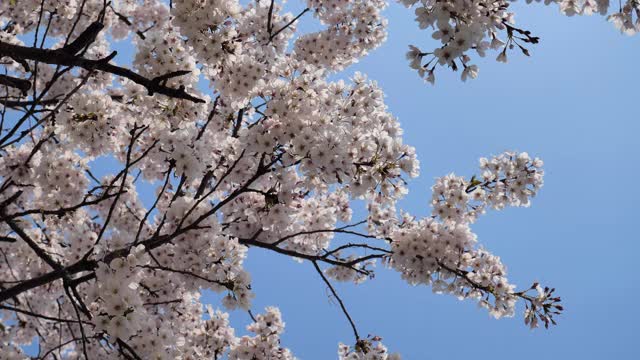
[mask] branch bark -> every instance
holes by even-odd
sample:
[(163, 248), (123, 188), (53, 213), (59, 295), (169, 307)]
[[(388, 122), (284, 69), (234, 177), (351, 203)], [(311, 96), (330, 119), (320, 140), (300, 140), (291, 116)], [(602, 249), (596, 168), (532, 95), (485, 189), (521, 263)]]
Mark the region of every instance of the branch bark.
[(104, 59), (94, 60), (88, 59), (74, 54), (74, 52), (78, 46), (82, 45), (86, 46), (87, 42), (93, 40), (101, 28), (100, 24), (94, 25), (95, 23), (90, 26), (80, 35), (76, 41), (61, 49), (42, 49), (34, 47), (27, 47), (8, 43), (0, 41), (0, 58), (6, 56), (20, 62), (28, 60), (55, 65), (74, 67), (79, 67), (90, 71), (95, 70), (110, 73), (114, 75), (126, 78), (146, 88), (150, 96), (157, 93), (174, 98), (183, 99), (199, 103), (204, 103), (204, 100), (191, 95), (186, 92), (183, 86), (177, 88), (171, 88), (163, 84), (169, 78), (186, 75), (187, 71), (179, 71), (170, 73), (151, 79), (145, 77), (129, 69), (110, 64), (110, 62), (117, 54), (116, 50)]

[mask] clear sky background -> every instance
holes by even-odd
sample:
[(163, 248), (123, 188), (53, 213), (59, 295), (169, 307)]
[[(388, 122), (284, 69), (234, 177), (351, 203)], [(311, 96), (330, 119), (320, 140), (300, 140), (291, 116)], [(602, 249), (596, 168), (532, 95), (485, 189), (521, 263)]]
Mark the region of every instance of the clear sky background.
[[(476, 62), (480, 67), (480, 78), (463, 84), (458, 73), (438, 70), (436, 87), (424, 83), (408, 66), (405, 55), (409, 43), (429, 50), (436, 45), (428, 32), (419, 30), (410, 11), (393, 2), (385, 14), (390, 21), (388, 42), (358, 64), (347, 69), (340, 77), (347, 77), (360, 70), (379, 83), (387, 95), (386, 102), (405, 129), (405, 142), (416, 147), (422, 170), (420, 177), (410, 182), (410, 192), (400, 207), (420, 217), (429, 213), (430, 188), (435, 178), (451, 172), (466, 176), (478, 173), (478, 157), (495, 155), (507, 150), (526, 151), (545, 160), (545, 186), (530, 208), (515, 208), (484, 214), (473, 227), (481, 243), (507, 263), (510, 281), (524, 288), (536, 280), (557, 288), (566, 308), (556, 328), (530, 330), (523, 324), (521, 307), (516, 317), (496, 321), (470, 301), (461, 302), (449, 295), (435, 295), (425, 286), (411, 287), (401, 280), (397, 272), (380, 267), (375, 280), (357, 286), (349, 284), (336, 286), (363, 335), (379, 334), (390, 349), (401, 353), (404, 359), (540, 359), (640, 359), (640, 310), (636, 304), (640, 295), (640, 280), (637, 273), (640, 238), (637, 232), (640, 181), (638, 96), (640, 53), (640, 36), (630, 37), (621, 34), (601, 16), (569, 18), (560, 14), (556, 6), (516, 4), (518, 24), (541, 37), (541, 44), (531, 48), (532, 58), (511, 51), (508, 64), (494, 62), (497, 53)], [(353, 343), (351, 331), (337, 304), (329, 299), (328, 290), (310, 265), (252, 248), (246, 266), (252, 274), (255, 293), (254, 312), (261, 312), (265, 306), (280, 306), (287, 328), (282, 340), (302, 360), (336, 359), (338, 341)], [(241, 330), (250, 321), (246, 312), (232, 312), (232, 323)], [(124, 65), (132, 47), (120, 42), (117, 61)], [(204, 300), (217, 307), (219, 297), (206, 293)], [(362, 212), (356, 212), (354, 219), (362, 218)], [(296, 8), (302, 2), (292, 1)]]
[[(435, 178), (451, 172), (467, 175), (477, 174), (478, 158), (511, 150), (526, 151), (545, 160), (545, 186), (530, 208), (514, 208), (483, 215), (473, 227), (481, 243), (507, 263), (510, 281), (525, 288), (534, 280), (556, 287), (567, 309), (555, 328), (530, 330), (523, 324), (521, 308), (515, 318), (495, 320), (469, 300), (461, 302), (450, 296), (433, 294), (430, 288), (408, 286), (395, 271), (379, 268), (376, 279), (360, 285), (337, 286), (361, 332), (380, 335), (391, 350), (400, 352), (405, 359), (558, 359), (639, 359), (640, 326), (638, 260), (640, 241), (637, 230), (640, 183), (638, 93), (640, 81), (640, 37), (623, 36), (601, 16), (569, 18), (560, 14), (557, 6), (515, 4), (518, 24), (541, 37), (541, 43), (530, 49), (533, 57), (527, 58), (513, 51), (507, 64), (494, 62), (496, 54), (476, 62), (480, 67), (480, 78), (466, 83), (460, 82), (458, 73), (439, 72), (435, 88), (423, 83), (404, 58), (409, 43), (429, 49), (436, 45), (428, 32), (418, 30), (413, 14), (394, 2), (385, 13), (390, 22), (388, 42), (361, 62), (345, 71), (344, 77), (360, 70), (379, 82), (386, 93), (389, 109), (399, 118), (405, 131), (405, 142), (416, 147), (422, 170), (420, 177), (410, 183), (410, 193), (400, 205), (417, 216), (429, 213), (430, 188)], [(280, 305), (287, 328), (282, 342), (303, 360), (335, 359), (338, 341), (353, 342), (351, 331), (337, 304), (328, 300), (328, 291), (309, 263), (302, 264), (259, 250), (251, 250), (247, 262), (256, 294), (254, 312), (268, 305)], [(242, 326), (250, 319), (239, 311), (231, 316), (235, 325)]]

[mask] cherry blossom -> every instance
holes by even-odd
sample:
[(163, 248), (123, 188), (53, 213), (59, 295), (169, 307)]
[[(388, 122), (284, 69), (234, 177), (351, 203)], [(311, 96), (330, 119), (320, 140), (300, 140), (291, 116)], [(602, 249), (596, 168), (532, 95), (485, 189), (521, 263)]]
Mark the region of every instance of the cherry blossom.
[[(40, 359), (294, 359), (295, 350), (280, 341), (285, 329), (286, 310), (270, 306), (254, 316), (251, 274), (243, 267), (249, 248), (281, 255), (313, 268), (343, 314), (354, 337), (337, 346), (339, 359), (399, 360), (401, 349), (388, 350), (378, 335), (364, 335), (333, 283), (358, 283), (374, 280), (376, 271), (397, 271), (405, 282), (474, 302), (497, 318), (514, 316), (523, 303), (526, 326), (552, 325), (563, 309), (555, 290), (535, 282), (520, 288), (511, 282), (501, 258), (483, 247), (473, 228), (485, 212), (512, 207), (529, 207), (544, 184), (543, 161), (524, 152), (508, 152), (481, 159), (478, 171), (470, 176), (443, 173), (423, 200), (431, 215), (417, 217), (404, 211), (397, 203), (408, 193), (407, 181), (419, 175), (420, 165), (414, 147), (404, 143), (402, 126), (386, 106), (383, 88), (371, 78), (348, 68), (386, 41), (385, 0), (306, 0), (299, 11), (281, 1), (195, 0), (171, 1), (149, 0), (10, 0), (0, 2), (0, 128), (0, 353), (4, 359), (28, 359), (22, 348), (37, 338)], [(511, 61), (509, 50), (518, 49), (529, 56), (528, 47), (540, 41), (532, 32), (515, 26), (507, 2), (402, 0), (402, 4), (414, 9), (419, 28), (428, 29), (437, 48), (426, 52), (411, 44), (407, 57), (411, 69), (433, 84), (438, 66), (460, 69), (462, 81), (478, 77), (479, 69), (471, 58), (493, 52), (499, 62)], [(617, 12), (609, 13), (609, 1), (556, 0), (565, 15), (604, 14), (620, 31), (630, 34), (640, 30), (638, 1), (628, 0)], [(245, 336), (231, 326), (232, 310), (248, 312), (252, 318)], [(202, 291), (210, 290), (221, 296), (220, 304), (206, 304)], [(130, 59), (115, 51), (124, 39), (131, 45)], [(304, 20), (316, 24), (313, 33), (299, 30)], [(367, 210), (361, 219), (353, 214), (356, 203)]]
[[(482, 0), (459, 1), (409, 0), (397, 0), (408, 8), (415, 9), (415, 19), (420, 29), (429, 29), (432, 38), (441, 43), (431, 51), (424, 51), (414, 45), (410, 45), (407, 55), (411, 68), (415, 69), (425, 81), (433, 84), (435, 80), (435, 71), (438, 66), (444, 66), (456, 71), (462, 68), (461, 78), (464, 82), (469, 78), (476, 78), (478, 74), (478, 66), (470, 63), (474, 54), (484, 58), (488, 51), (498, 51), (496, 61), (506, 63), (508, 58), (507, 51), (517, 49), (526, 56), (530, 56), (530, 47), (538, 43), (540, 39), (529, 30), (515, 26), (515, 13), (509, 10), (511, 1), (504, 0), (489, 3)], [(627, 0), (616, 9), (617, 5), (610, 5), (609, 0), (544, 0), (545, 6), (555, 2), (565, 16), (601, 14), (605, 16), (620, 32), (632, 35), (640, 30), (640, 3), (636, 0)], [(542, 0), (526, 0), (529, 3)]]

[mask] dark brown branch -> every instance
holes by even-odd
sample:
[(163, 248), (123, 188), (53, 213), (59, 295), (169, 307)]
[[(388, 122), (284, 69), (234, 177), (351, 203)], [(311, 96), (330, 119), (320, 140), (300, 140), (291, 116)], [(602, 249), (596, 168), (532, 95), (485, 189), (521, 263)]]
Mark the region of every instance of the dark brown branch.
[(79, 67), (89, 71), (93, 70), (106, 72), (118, 76), (126, 78), (146, 88), (150, 96), (157, 93), (174, 98), (183, 99), (199, 103), (203, 103), (206, 101), (188, 94), (185, 90), (183, 86), (177, 89), (168, 87), (160, 83), (164, 77), (180, 76), (173, 73), (151, 79), (145, 77), (128, 69), (114, 65), (109, 63), (118, 53), (115, 51), (105, 58), (98, 60), (92, 60), (76, 55), (72, 55), (61, 49), (54, 50), (20, 46), (7, 43), (0, 41), (0, 57), (7, 56), (17, 60), (31, 60), (49, 64), (73, 67)]
[(269, 42), (270, 42), (278, 35), (283, 31), (288, 28), (292, 25), (301, 17), (307, 12), (311, 9), (307, 8), (306, 8), (289, 22), (285, 25), (272, 34), (270, 34)]
[(38, 121), (35, 125), (24, 131), (16, 138), (6, 143), (5, 141), (9, 140), (20, 127), (23, 122), (33, 113), (35, 107), (43, 98), (60, 76), (68, 71), (71, 68), (66, 68), (65, 70), (57, 71), (52, 78), (47, 84), (45, 88), (38, 97), (34, 97), (33, 104), (30, 109), (15, 125), (0, 141), (0, 149), (20, 141), (24, 137), (31, 133), (31, 131), (43, 123), (59, 110), (59, 108), (71, 98), (81, 87), (85, 85), (89, 78), (93, 73), (93, 71), (89, 71), (82, 79), (80, 83), (76, 86), (56, 105), (55, 109), (46, 116)]
[[(112, 11), (118, 18), (121, 21), (127, 25), (131, 27), (134, 27), (132, 22), (124, 15), (118, 12), (110, 5), (109, 6), (109, 7)], [(139, 38), (145, 41), (146, 37), (143, 31), (137, 30), (135, 32), (138, 37), (141, 37)]]
[(151, 270), (158, 270), (175, 273), (196, 278), (210, 283), (219, 285), (224, 287), (232, 291), (233, 291), (234, 287), (233, 282), (229, 281), (230, 282), (222, 282), (217, 280), (209, 279), (189, 271), (170, 268), (159, 264), (154, 266), (150, 265), (144, 265), (140, 267)]
[[(89, 360), (86, 344), (87, 344), (88, 340), (86, 336), (78, 308), (78, 306), (75, 302), (67, 286), (64, 286), (65, 291), (71, 303), (77, 318), (77, 322), (79, 326), (81, 334), (82, 344), (82, 350), (85, 360)], [(80, 299), (77, 300), (80, 301)]]
[[(51, 321), (71, 323), (77, 323), (77, 320), (66, 319), (54, 317), (49, 316), (40, 314), (30, 311), (6, 305), (0, 304), (0, 309), (11, 311), (24, 314), (29, 316)], [(89, 322), (83, 321), (84, 323), (90, 325), (94, 325)]]
[[(117, 343), (119, 346), (127, 350), (135, 360), (142, 360), (142, 358), (136, 353), (134, 349), (130, 347), (127, 343), (122, 340), (118, 338)], [(123, 355), (126, 355), (124, 354), (126, 353), (122, 352)]]
[(142, 304), (145, 306), (154, 306), (170, 304), (176, 303), (180, 303), (184, 300), (180, 299), (173, 299), (175, 300), (170, 300), (154, 302), (148, 302)]
[[(274, 252), (305, 260), (313, 261), (320, 261), (332, 265), (346, 267), (356, 271), (361, 270), (358, 272), (363, 273), (361, 269), (354, 268), (354, 265), (370, 259), (382, 258), (388, 255), (386, 254), (374, 254), (361, 257), (347, 262), (330, 259), (324, 256), (306, 254), (283, 248), (278, 247), (271, 244), (255, 240), (256, 239), (238, 239), (238, 242), (246, 246), (253, 246), (274, 251)], [(365, 276), (370, 274), (364, 272)]]
[(31, 82), (28, 80), (18, 78), (6, 75), (0, 75), (0, 85), (6, 85), (6, 86), (18, 89), (22, 92), (22, 94), (26, 96), (28, 91), (31, 87)]
[(371, 250), (378, 251), (389, 254), (392, 254), (392, 252), (386, 249), (381, 248), (368, 245), (369, 244), (357, 244), (349, 243), (344, 245), (343, 245), (329, 251), (325, 254), (324, 253), (324, 257), (327, 257), (332, 255), (342, 250), (354, 248), (362, 248)]
[(238, 113), (238, 114), (235, 125), (234, 126), (232, 134), (233, 137), (238, 137), (238, 133), (241, 127), (244, 115), (244, 109), (240, 109)]
[(274, 0), (271, 0), (268, 12), (267, 26), (267, 30), (271, 38), (272, 30), (272, 22), (274, 6)]
[[(128, 173), (131, 165), (131, 156), (135, 143), (137, 140), (147, 128), (145, 127), (138, 127), (135, 123), (133, 129), (129, 132), (131, 137), (128, 148), (127, 147), (125, 167), (122, 172), (123, 175), (119, 189), (109, 209), (103, 225), (101, 228), (96, 240), (94, 246), (98, 245), (102, 237), (105, 233), (118, 202), (121, 194), (124, 190)], [(93, 251), (93, 248), (87, 252), (84, 257), (88, 257)], [(136, 131), (142, 129), (139, 133)]]
[[(67, 345), (78, 341), (82, 341), (84, 339), (80, 338), (77, 338), (73, 337), (71, 339), (59, 344), (56, 346), (47, 351), (47, 352), (37, 359), (46, 359), (49, 354), (51, 354), (57, 350), (62, 348)], [(100, 335), (94, 335), (87, 338), (90, 339), (99, 339), (103, 337)]]
[[(10, 219), (4, 219), (3, 221), (33, 250), (38, 256), (40, 258), (52, 268), (55, 270), (63, 270), (64, 268), (58, 263), (54, 260), (41, 248), (27, 235), (24, 231), (14, 220)], [(0, 209), (0, 214), (4, 215), (4, 209)]]
[(329, 288), (335, 298), (338, 302), (342, 310), (351, 326), (354, 333), (355, 338), (357, 343), (360, 339), (356, 326), (353, 320), (347, 310), (342, 300), (330, 282), (325, 276), (318, 264), (314, 261), (312, 261), (314, 267), (325, 283)]
[(2, 291), (0, 291), (0, 303), (5, 301), (31, 289), (39, 287), (60, 279), (66, 274), (64, 273), (73, 274), (85, 271), (92, 271), (98, 264), (94, 261), (80, 261), (63, 269), (55, 270), (37, 277), (26, 280), (12, 287)]
[(333, 229), (321, 229), (315, 230), (303, 231), (285, 236), (273, 243), (273, 245), (278, 245), (283, 242), (290, 239), (298, 236), (315, 234), (322, 233), (342, 233), (349, 234), (365, 238), (374, 239), (378, 238), (375, 236), (365, 234), (354, 231), (338, 228)]
[(17, 239), (11, 237), (5, 236), (0, 236), (0, 242), (8, 242), (12, 243), (17, 241)]
[[(106, 194), (96, 199), (92, 200), (86, 200), (78, 204), (69, 207), (65, 207), (53, 210), (35, 209), (31, 209), (16, 213), (10, 214), (0, 217), (0, 221), (4, 221), (7, 219), (11, 219), (28, 215), (36, 214), (43, 215), (54, 215), (60, 217), (64, 216), (66, 214), (87, 206), (94, 205), (99, 203), (110, 198), (117, 196), (119, 193), (114, 193), (112, 194)], [(121, 194), (125, 192), (120, 193)]]
[(198, 187), (196, 192), (194, 196), (194, 199), (198, 199), (204, 192), (208, 186), (210, 181), (214, 174), (214, 170), (208, 170), (203, 177), (199, 186)]
[(67, 45), (62, 48), (62, 50), (71, 55), (75, 55), (77, 54), (86, 47), (93, 43), (100, 32), (105, 26), (101, 23), (96, 21), (89, 25), (74, 41)]
[(169, 183), (170, 177), (173, 170), (173, 165), (172, 163), (167, 171), (166, 178), (160, 191), (151, 207), (149, 208), (141, 220), (140, 220), (138, 229), (134, 240), (134, 244), (137, 244), (141, 233), (145, 223), (151, 213), (156, 207), (160, 199), (165, 192), (167, 187)]
[(213, 107), (207, 119), (207, 120), (203, 126), (199, 131), (196, 137), (196, 141), (200, 139), (204, 133), (210, 122), (213, 118), (215, 116), (220, 99), (219, 95), (214, 101)]

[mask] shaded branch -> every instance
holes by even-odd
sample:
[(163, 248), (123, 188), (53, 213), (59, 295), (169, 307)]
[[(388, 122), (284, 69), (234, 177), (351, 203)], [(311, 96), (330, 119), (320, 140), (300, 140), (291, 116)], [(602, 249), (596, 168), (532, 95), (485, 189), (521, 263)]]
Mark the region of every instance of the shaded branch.
[(31, 87), (31, 83), (29, 80), (23, 79), (18, 78), (6, 75), (0, 75), (0, 85), (4, 85), (10, 87), (18, 89), (22, 92), (22, 94), (26, 96), (28, 91)]
[[(145, 77), (126, 68), (120, 67), (109, 63), (118, 53), (115, 51), (105, 58), (98, 60), (91, 60), (74, 54), (70, 54), (65, 48), (53, 50), (49, 49), (42, 49), (11, 44), (0, 41), (0, 57), (7, 56), (17, 61), (21, 61), (30, 60), (55, 65), (74, 67), (79, 67), (90, 71), (95, 70), (110, 73), (114, 75), (126, 78), (146, 88), (150, 96), (157, 93), (174, 98), (183, 99), (199, 103), (206, 102), (185, 92), (184, 85), (177, 89), (168, 87), (162, 84), (162, 80), (173, 77), (185, 75), (185, 71), (174, 72), (151, 79)], [(97, 26), (91, 26), (83, 33), (90, 33), (86, 36), (91, 36), (97, 30)], [(77, 41), (82, 38), (82, 42), (88, 41), (81, 33)], [(75, 51), (75, 47), (70, 49)]]
[[(66, 319), (48, 316), (23, 309), (18, 308), (11, 306), (0, 304), (0, 309), (11, 311), (38, 318), (51, 321), (71, 323), (77, 323), (77, 320)], [(90, 325), (94, 325), (90, 322), (83, 321), (83, 323)]]
[(314, 267), (325, 283), (329, 288), (335, 298), (338, 302), (343, 312), (351, 326), (357, 343), (360, 339), (359, 335), (355, 324), (353, 320), (347, 310), (346, 307), (336, 291), (324, 274), (318, 265), (316, 261), (312, 261)]

